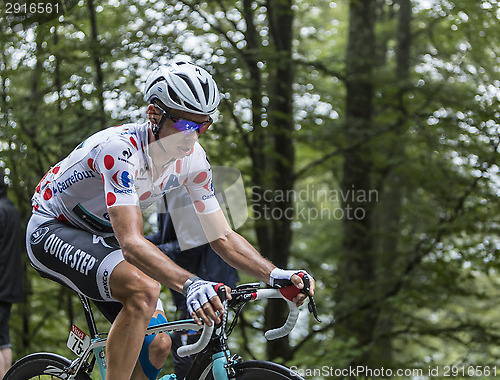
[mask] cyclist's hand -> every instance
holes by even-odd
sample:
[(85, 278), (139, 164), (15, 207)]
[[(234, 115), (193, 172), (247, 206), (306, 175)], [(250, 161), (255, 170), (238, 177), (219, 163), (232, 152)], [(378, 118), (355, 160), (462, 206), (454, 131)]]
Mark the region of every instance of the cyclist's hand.
[[(303, 304), (308, 295), (314, 295), (315, 287), (315, 282), (312, 276), (309, 275), (306, 271), (298, 270), (283, 270), (275, 267), (271, 273), (270, 280), (271, 286), (281, 289), (283, 296), (300, 306)], [(304, 275), (307, 275), (309, 279), (309, 287), (305, 294), (302, 290), (304, 289), (304, 283), (302, 279)]]
[[(220, 323), (220, 317), (224, 312), (224, 308), (222, 303), (216, 293), (215, 287), (219, 285), (213, 282), (197, 279), (187, 288), (186, 301), (188, 311), (198, 325), (204, 323), (211, 327), (213, 320), (216, 324)], [(231, 299), (230, 293), (231, 289), (226, 287), (227, 291), (228, 299)]]

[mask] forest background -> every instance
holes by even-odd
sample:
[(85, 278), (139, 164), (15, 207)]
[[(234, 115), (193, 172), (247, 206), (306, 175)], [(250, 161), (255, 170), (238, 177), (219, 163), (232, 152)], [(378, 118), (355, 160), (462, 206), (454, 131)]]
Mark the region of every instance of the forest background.
[[(145, 120), (145, 105), (141, 94), (148, 71), (174, 57), (187, 58), (211, 71), (224, 95), (215, 124), (201, 140), (213, 166), (231, 166), (241, 171), (247, 194), (249, 220), (237, 230), (279, 267), (306, 268), (317, 280), (316, 300), (323, 323), (319, 324), (305, 311), (301, 314), (300, 325), (289, 338), (267, 343), (260, 331), (280, 323), (286, 311), (280, 303), (249, 307), (233, 342), (244, 356), (269, 359), (300, 368), (367, 366), (371, 368), (426, 368), (437, 365), (500, 365), (499, 180), (498, 158), (500, 103), (500, 7), (497, 0), (314, 0), (204, 0), (67, 0), (58, 13), (6, 13), (7, 1), (2, 4), (0, 26), (0, 166), (4, 168), (10, 196), (20, 210), (24, 224), (31, 214), (30, 197), (42, 175), (90, 134), (109, 126)], [(38, 276), (24, 259), (25, 302), (12, 309), (11, 330), (15, 360), (33, 351), (53, 351), (69, 355), (65, 344), (71, 323), (85, 325), (77, 297), (72, 292)], [(168, 305), (169, 319), (175, 318), (174, 310)]]

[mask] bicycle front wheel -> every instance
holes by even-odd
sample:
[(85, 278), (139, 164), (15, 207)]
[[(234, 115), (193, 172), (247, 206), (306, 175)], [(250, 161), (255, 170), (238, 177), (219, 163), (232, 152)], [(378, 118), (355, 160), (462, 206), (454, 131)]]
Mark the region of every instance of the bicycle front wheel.
[[(27, 380), (32, 379), (47, 380), (58, 379), (65, 380), (69, 375), (67, 370), (71, 363), (70, 360), (62, 356), (51, 353), (36, 353), (27, 356), (21, 359), (14, 364), (5, 375), (3, 380)], [(84, 373), (78, 373), (75, 380), (90, 380), (90, 377)]]
[(264, 379), (268, 380), (284, 380), (288, 379), (299, 380), (303, 380), (305, 379), (297, 374), (297, 373), (286, 367), (272, 362), (262, 361), (243, 361), (235, 365), (236, 375), (236, 379), (241, 380), (260, 380)]
[[(236, 377), (232, 378), (238, 380), (304, 380), (304, 378), (300, 376), (295, 372), (284, 366), (272, 362), (262, 361), (244, 361), (233, 365), (236, 372)], [(202, 364), (198, 362), (189, 373), (186, 379), (197, 380), (213, 380), (214, 378), (212, 372), (212, 362)]]

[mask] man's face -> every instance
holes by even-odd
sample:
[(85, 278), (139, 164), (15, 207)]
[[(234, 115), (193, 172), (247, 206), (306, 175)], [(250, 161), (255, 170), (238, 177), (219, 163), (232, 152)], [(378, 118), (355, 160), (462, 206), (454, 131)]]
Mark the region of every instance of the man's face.
[[(170, 155), (175, 158), (182, 158), (191, 154), (192, 149), (199, 136), (200, 132), (199, 130), (178, 130), (179, 126), (191, 126), (195, 125), (194, 123), (203, 125), (204, 123), (211, 122), (211, 118), (207, 115), (201, 115), (173, 109), (168, 110), (169, 117), (166, 118), (160, 131), (159, 137), (162, 139), (162, 144)], [(161, 115), (162, 111), (157, 108), (157, 112)]]

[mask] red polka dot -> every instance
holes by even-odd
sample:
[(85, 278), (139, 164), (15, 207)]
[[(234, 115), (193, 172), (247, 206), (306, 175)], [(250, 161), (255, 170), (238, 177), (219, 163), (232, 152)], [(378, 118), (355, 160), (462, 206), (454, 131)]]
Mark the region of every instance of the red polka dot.
[(202, 201), (198, 201), (198, 200), (194, 202), (194, 205), (197, 211), (201, 213), (202, 212), (205, 210), (205, 205)]
[(138, 149), (138, 146), (136, 140), (132, 137), (130, 137), (130, 141), (135, 148)]
[(177, 160), (176, 163), (176, 170), (175, 168), (176, 173), (180, 174), (181, 170), (181, 160)]
[(144, 193), (140, 196), (140, 200), (143, 201), (147, 199), (151, 196), (151, 192), (149, 191), (148, 191)]
[(106, 199), (107, 205), (108, 206), (109, 206), (113, 205), (116, 201), (116, 197), (113, 193), (109, 192), (108, 191)]
[(106, 169), (110, 170), (114, 165), (114, 158), (110, 155), (106, 155), (104, 158), (104, 164), (106, 168)]
[(52, 170), (52, 173), (57, 174), (60, 168), (58, 165), (56, 168), (55, 166)]
[(207, 178), (207, 172), (203, 171), (205, 172), (199, 172), (201, 173), (197, 174), (193, 181), (195, 183), (203, 183)]
[(49, 188), (47, 188), (44, 193), (43, 197), (46, 201), (47, 200), (51, 199), (53, 194), (51, 189)]
[(91, 170), (95, 171), (94, 160), (92, 159), (88, 159), (87, 162), (88, 165)]

